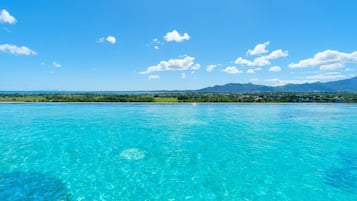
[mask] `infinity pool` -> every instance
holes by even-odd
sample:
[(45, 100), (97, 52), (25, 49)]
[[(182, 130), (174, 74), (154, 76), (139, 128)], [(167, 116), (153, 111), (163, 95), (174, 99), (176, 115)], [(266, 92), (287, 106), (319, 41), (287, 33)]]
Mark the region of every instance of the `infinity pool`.
[(0, 200), (144, 200), (242, 200), (246, 201), (265, 200), (279, 200), (348, 201), (357, 200), (357, 105), (337, 104), (147, 104), (0, 104)]

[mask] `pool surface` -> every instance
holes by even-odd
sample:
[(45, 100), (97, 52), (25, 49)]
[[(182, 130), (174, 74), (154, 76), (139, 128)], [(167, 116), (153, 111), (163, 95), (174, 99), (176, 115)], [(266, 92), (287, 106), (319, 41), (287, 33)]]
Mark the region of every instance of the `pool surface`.
[(150, 104), (44, 104), (0, 104), (0, 200), (171, 200), (242, 200), (246, 201), (265, 200), (279, 200), (348, 201), (357, 200), (357, 105), (339, 104)]

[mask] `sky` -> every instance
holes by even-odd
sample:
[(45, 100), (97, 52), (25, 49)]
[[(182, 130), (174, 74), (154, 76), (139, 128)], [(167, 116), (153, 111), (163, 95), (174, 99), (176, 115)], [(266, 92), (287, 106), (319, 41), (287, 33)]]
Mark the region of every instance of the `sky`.
[(20, 0), (0, 0), (0, 90), (28, 90), (111, 91), (196, 89), (229, 83), (251, 83), (273, 86), (291, 83), (324, 82), (351, 78), (357, 75), (357, 11), (357, 1), (317, 0), (212, 0), (208, 1), (196, 0), (167, 1), (163, 0), (51, 0), (24, 1)]

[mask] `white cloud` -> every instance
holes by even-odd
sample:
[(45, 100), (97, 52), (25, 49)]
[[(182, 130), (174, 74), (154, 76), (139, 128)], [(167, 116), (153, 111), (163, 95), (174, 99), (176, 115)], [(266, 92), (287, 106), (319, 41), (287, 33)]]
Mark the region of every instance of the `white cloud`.
[(54, 61), (52, 63), (53, 66), (58, 68), (62, 67), (62, 65)]
[(293, 63), (289, 64), (290, 69), (291, 68), (296, 68), (315, 67), (319, 67), (321, 71), (322, 70), (335, 70), (343, 67), (347, 63), (357, 63), (357, 51), (356, 51), (349, 53), (340, 52), (335, 50), (324, 50), (326, 51), (316, 53), (312, 58), (301, 60), (297, 63)]
[(286, 50), (278, 49), (272, 52), (268, 55), (267, 56), (263, 56), (264, 58), (269, 59), (274, 59), (282, 57), (287, 57), (288, 55), (288, 51)]
[(269, 60), (270, 59), (268, 59), (264, 56), (256, 58), (255, 58), (253, 62), (253, 66), (264, 66), (269, 65), (271, 64)]
[(208, 65), (206, 68), (206, 71), (211, 72), (215, 69), (213, 68), (216, 68), (218, 66), (214, 64), (210, 64), (212, 65)]
[(37, 53), (29, 48), (25, 46), (17, 47), (19, 46), (8, 44), (1, 44), (0, 47), (0, 52), (4, 52), (16, 55), (36, 55)]
[(263, 69), (259, 67), (258, 68), (252, 69), (248, 69), (246, 73), (249, 74), (253, 74), (257, 72), (255, 71), (259, 71)]
[(280, 72), (281, 71), (281, 67), (279, 66), (272, 66), (274, 67), (270, 67), (269, 70), (271, 72)]
[(274, 79), (269, 79), (265, 80), (265, 81), (273, 83), (274, 86), (280, 86), (288, 84), (301, 84), (306, 83), (309, 81), (307, 80), (282, 80), (278, 78), (272, 78)]
[(149, 46), (153, 46), (155, 50), (159, 50), (160, 49), (160, 45), (164, 45), (163, 44), (158, 38), (154, 38), (149, 44), (146, 45)]
[(343, 64), (339, 63), (332, 63), (334, 64), (322, 65), (320, 66), (320, 70), (335, 70), (343, 67)]
[(255, 71), (259, 71), (263, 69), (259, 67), (254, 69)]
[(271, 82), (272, 82), (274, 86), (280, 86), (285, 84), (287, 83), (283, 83), (286, 81), (283, 81), (278, 78), (273, 78), (271, 79), (267, 79), (264, 81)]
[(107, 36), (106, 40), (110, 43), (113, 44), (117, 43), (116, 42), (116, 38), (113, 36)]
[(158, 79), (161, 77), (158, 75), (149, 75), (148, 78), (150, 80), (154, 79)]
[(253, 50), (250, 50), (250, 48), (247, 52), (248, 55), (256, 55), (263, 54), (268, 52), (267, 48), (266, 50), (267, 47), (270, 43), (270, 41), (268, 41), (266, 42), (261, 44), (257, 44)]
[(171, 59), (167, 61), (162, 61), (158, 64), (157, 65), (148, 67), (145, 71), (139, 73), (142, 74), (148, 74), (153, 72), (164, 71), (180, 71), (187, 70), (194, 66), (195, 63), (194, 62), (195, 58), (194, 57), (186, 56), (184, 58), (180, 59)]
[(241, 57), (237, 58), (234, 63), (236, 64), (250, 66), (264, 66), (269, 65), (271, 64), (270, 60), (288, 56), (288, 51), (279, 49), (274, 51), (269, 54), (255, 58), (253, 61), (248, 60)]
[(196, 63), (198, 64), (194, 64), (191, 68), (193, 70), (199, 70), (200, 68), (200, 64)]
[(257, 65), (253, 62), (246, 59), (244, 59), (241, 57), (240, 57), (236, 59), (234, 63), (237, 64), (250, 66), (254, 66)]
[(108, 36), (106, 37), (102, 37), (98, 39), (98, 42), (101, 43), (108, 42), (112, 44), (115, 44), (116, 42), (116, 38), (113, 36)]
[(254, 74), (255, 73), (254, 69), (248, 69), (247, 72), (249, 74)]
[(9, 12), (4, 9), (2, 9), (0, 13), (0, 23), (5, 23), (14, 24), (16, 23), (16, 19), (12, 16), (11, 16)]
[[(265, 81), (274, 83), (273, 84), (273, 85), (278, 86), (289, 84), (297, 84), (310, 83), (328, 81), (332, 81), (336, 80), (345, 79), (349, 77), (340, 73), (341, 72), (330, 72), (326, 73), (309, 76), (307, 76), (300, 79), (284, 80), (282, 80), (278, 78), (269, 79), (265, 80)], [(349, 76), (351, 77), (353, 77), (354, 76)]]
[(181, 76), (182, 79), (185, 79), (186, 77), (186, 73), (182, 73)]
[(255, 82), (259, 81), (259, 78), (253, 78), (248, 81)]
[(180, 33), (178, 31), (174, 30), (172, 32), (168, 32), (164, 37), (165, 41), (170, 42), (174, 41), (177, 42), (181, 42), (185, 40), (189, 40), (190, 38), (190, 36), (186, 33), (185, 33), (182, 35), (180, 35)]
[(342, 74), (339, 72), (330, 72), (326, 73), (320, 74), (309, 76), (306, 77), (307, 80), (310, 80), (310, 82), (322, 81), (329, 80), (334, 80), (343, 79), (347, 78), (347, 76)]
[(237, 69), (235, 66), (229, 66), (224, 69), (220, 71), (230, 74), (238, 74), (242, 73), (242, 71)]

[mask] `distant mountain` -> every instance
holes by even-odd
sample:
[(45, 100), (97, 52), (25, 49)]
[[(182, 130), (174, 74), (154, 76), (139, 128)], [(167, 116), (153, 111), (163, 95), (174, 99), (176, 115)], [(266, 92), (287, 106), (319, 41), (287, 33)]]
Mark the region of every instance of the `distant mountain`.
[(232, 83), (227, 84), (223, 85), (218, 85), (211, 87), (203, 88), (195, 91), (198, 92), (221, 93), (246, 93), (269, 92), (357, 92), (357, 77), (348, 79), (342, 80), (323, 83), (319, 82), (314, 83), (294, 84), (289, 84), (281, 86), (274, 87), (261, 85), (257, 85), (249, 83), (248, 84)]
[(197, 92), (202, 92), (225, 93), (245, 93), (264, 92), (269, 92), (274, 91), (274, 87), (267, 86), (261, 85), (257, 85), (249, 83), (247, 84), (233, 83), (229, 83), (229, 84), (218, 86), (220, 85), (212, 86), (214, 87), (209, 87), (197, 90)]
[(348, 79), (337, 81), (336, 81), (325, 83), (325, 86), (336, 91), (354, 92), (357, 92), (357, 77), (353, 77), (355, 78)]

